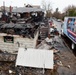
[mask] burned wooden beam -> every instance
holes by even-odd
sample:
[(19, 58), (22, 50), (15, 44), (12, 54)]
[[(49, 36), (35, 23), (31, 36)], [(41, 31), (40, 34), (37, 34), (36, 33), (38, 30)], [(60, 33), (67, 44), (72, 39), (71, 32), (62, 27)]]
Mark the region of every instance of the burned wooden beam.
[(16, 55), (14, 54), (4, 53), (0, 53), (0, 62), (14, 62), (16, 59)]

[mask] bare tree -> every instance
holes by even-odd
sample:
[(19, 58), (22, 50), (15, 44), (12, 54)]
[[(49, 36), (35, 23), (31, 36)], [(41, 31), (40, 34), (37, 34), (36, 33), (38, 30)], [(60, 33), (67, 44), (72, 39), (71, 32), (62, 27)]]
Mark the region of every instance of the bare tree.
[(42, 1), (42, 8), (45, 9), (46, 13), (46, 17), (50, 18), (52, 15), (52, 8), (51, 4), (52, 6), (51, 2), (43, 0)]

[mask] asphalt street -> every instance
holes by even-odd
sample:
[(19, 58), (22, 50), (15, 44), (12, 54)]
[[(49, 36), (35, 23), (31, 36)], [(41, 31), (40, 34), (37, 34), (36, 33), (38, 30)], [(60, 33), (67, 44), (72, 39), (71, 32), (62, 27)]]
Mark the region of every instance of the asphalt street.
[(53, 23), (56, 25), (57, 29), (61, 35), (61, 26), (62, 22), (55, 21), (53, 18)]
[[(58, 54), (62, 63), (62, 64), (63, 65), (58, 67), (58, 71), (59, 75), (76, 75), (76, 65), (75, 67), (76, 62), (76, 58), (73, 53), (71, 49), (67, 47), (69, 46), (66, 45), (66, 41), (64, 44), (64, 40), (60, 37), (59, 36), (57, 40), (59, 40), (60, 45), (56, 44), (53, 44), (58, 46), (56, 46), (57, 48), (60, 52), (59, 54)], [(61, 25), (63, 23), (53, 20), (53, 22), (55, 25), (60, 34), (61, 34), (61, 28), (62, 30)], [(61, 45), (63, 47), (58, 47)]]

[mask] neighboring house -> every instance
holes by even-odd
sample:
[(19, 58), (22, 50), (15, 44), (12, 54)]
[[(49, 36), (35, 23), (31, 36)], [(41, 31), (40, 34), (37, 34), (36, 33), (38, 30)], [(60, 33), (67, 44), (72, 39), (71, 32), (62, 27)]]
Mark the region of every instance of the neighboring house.
[(37, 14), (37, 13), (41, 12), (40, 13), (45, 11), (39, 7), (41, 6), (32, 6), (28, 4), (28, 5), (25, 6), (27, 7), (17, 7), (12, 10), (12, 13), (19, 13), (21, 16), (21, 18), (26, 18), (31, 16), (31, 12), (32, 14), (33, 12)]

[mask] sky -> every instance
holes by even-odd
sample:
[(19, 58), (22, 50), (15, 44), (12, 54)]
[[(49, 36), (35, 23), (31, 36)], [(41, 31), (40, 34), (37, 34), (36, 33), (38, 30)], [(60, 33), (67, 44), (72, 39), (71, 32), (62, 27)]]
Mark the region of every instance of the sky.
[[(19, 7), (23, 7), (25, 3), (26, 4), (36, 5), (40, 5), (41, 7), (42, 3), (43, 0), (0, 0), (0, 6), (4, 5), (3, 4), (3, 1), (5, 1), (5, 6), (10, 6), (10, 5)], [(59, 11), (63, 12), (65, 7), (67, 7), (69, 5), (76, 5), (76, 0), (45, 0), (46, 3), (49, 3), (50, 2), (54, 12), (56, 8), (59, 8)]]

